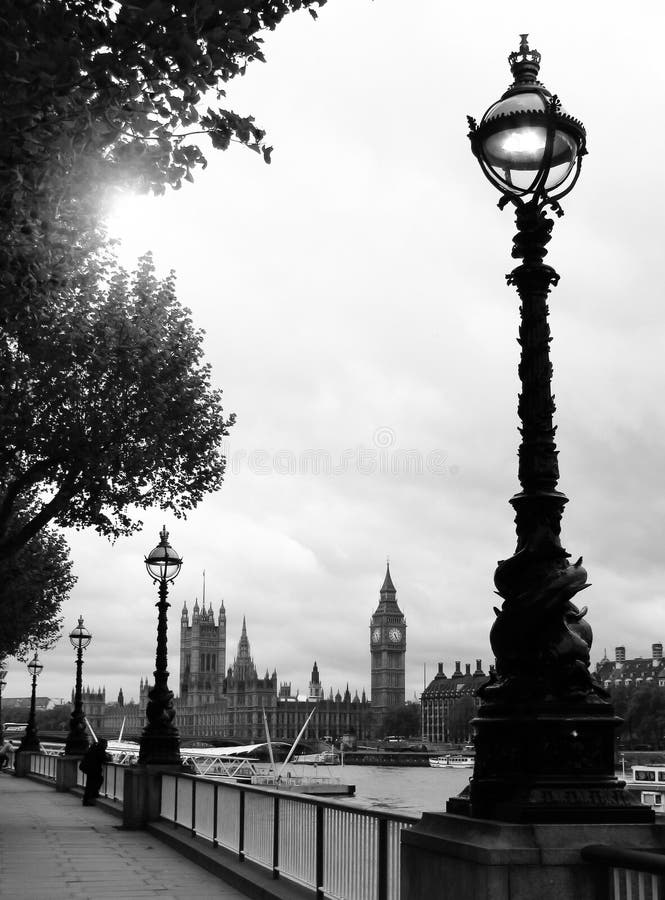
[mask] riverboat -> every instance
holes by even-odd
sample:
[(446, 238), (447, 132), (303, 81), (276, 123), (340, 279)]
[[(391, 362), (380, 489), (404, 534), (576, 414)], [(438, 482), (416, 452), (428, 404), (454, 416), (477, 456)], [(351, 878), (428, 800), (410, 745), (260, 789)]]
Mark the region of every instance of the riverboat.
[(328, 750), (319, 753), (309, 754), (303, 754), (293, 757), (293, 762), (298, 764), (313, 765), (339, 765), (341, 758), (340, 754), (333, 750)]
[(429, 763), (430, 767), (437, 768), (472, 768), (475, 760), (473, 756), (461, 755), (446, 755), (448, 756), (429, 757)]
[(657, 813), (665, 814), (665, 765), (635, 765), (631, 767), (632, 777), (626, 779), (626, 789), (638, 797), (641, 803), (649, 807)]
[(253, 775), (249, 783), (256, 786), (268, 787), (278, 791), (320, 795), (332, 795), (352, 796), (355, 792), (355, 785), (344, 783), (338, 778), (334, 778), (315, 776), (300, 776), (289, 773), (283, 775), (272, 772), (261, 775)]

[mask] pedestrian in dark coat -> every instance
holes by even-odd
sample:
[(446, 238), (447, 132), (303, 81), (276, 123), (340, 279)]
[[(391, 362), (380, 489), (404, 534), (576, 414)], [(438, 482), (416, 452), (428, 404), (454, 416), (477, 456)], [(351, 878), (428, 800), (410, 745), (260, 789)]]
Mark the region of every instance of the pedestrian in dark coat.
[(111, 756), (106, 752), (107, 740), (102, 738), (89, 748), (80, 763), (80, 768), (86, 776), (86, 782), (84, 790), (83, 806), (95, 805), (104, 778), (103, 769), (104, 764), (111, 761)]

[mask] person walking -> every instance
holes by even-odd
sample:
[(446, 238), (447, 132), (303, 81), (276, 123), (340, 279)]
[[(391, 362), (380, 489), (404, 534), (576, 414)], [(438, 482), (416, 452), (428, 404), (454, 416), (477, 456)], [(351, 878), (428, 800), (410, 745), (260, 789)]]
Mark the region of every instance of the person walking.
[(107, 740), (101, 738), (89, 748), (78, 766), (86, 776), (86, 781), (82, 804), (86, 806), (95, 805), (104, 777), (103, 768), (104, 764), (111, 761), (111, 757), (107, 752)]

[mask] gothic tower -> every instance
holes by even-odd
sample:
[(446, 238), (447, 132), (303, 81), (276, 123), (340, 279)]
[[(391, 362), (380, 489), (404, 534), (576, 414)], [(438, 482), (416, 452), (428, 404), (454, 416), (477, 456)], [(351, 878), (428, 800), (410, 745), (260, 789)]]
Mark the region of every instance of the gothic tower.
[(243, 615), (242, 631), (232, 669), (233, 676), (236, 680), (244, 682), (258, 678), (257, 673), (251, 654), (250, 646), (247, 634), (246, 623), (246, 619)]
[(380, 602), (370, 621), (371, 689), (371, 699), (372, 711), (377, 714), (377, 724), (383, 714), (389, 710), (405, 702), (405, 673), (406, 621), (396, 601), (396, 590), (392, 581), (388, 564), (384, 581), (380, 591)]
[(181, 702), (189, 706), (196, 706), (217, 701), (222, 697), (226, 663), (226, 615), (223, 600), (220, 608), (217, 624), (211, 603), (207, 609), (204, 595), (201, 609), (196, 598), (190, 623), (186, 602), (183, 607), (181, 618), (180, 651), (180, 694)]
[(246, 743), (252, 743), (265, 740), (263, 710), (275, 708), (277, 694), (277, 675), (275, 671), (271, 677), (267, 670), (264, 678), (259, 678), (252, 656), (248, 638), (245, 618), (243, 617), (242, 631), (233, 665), (229, 667), (225, 683), (225, 690), (227, 733)]
[(309, 684), (308, 699), (317, 701), (322, 700), (324, 695), (322, 686), (320, 682), (319, 672), (316, 660), (313, 666), (310, 683)]

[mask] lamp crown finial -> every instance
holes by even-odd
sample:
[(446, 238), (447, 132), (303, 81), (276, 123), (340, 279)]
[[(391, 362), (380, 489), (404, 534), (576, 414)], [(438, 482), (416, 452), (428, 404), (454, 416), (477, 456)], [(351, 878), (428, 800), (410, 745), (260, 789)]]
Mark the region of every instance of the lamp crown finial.
[(511, 53), (508, 58), (511, 70), (516, 84), (532, 84), (537, 82), (537, 78), (539, 71), (541, 58), (541, 54), (535, 49), (530, 49), (528, 42), (528, 34), (520, 34), (520, 45), (518, 50)]
[(164, 524), (160, 532), (161, 543), (165, 546), (168, 542), (169, 533), (168, 532), (165, 525)]

